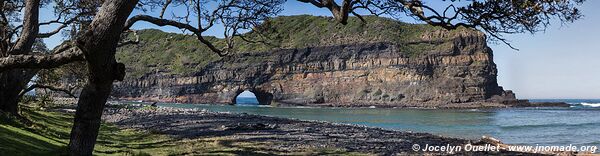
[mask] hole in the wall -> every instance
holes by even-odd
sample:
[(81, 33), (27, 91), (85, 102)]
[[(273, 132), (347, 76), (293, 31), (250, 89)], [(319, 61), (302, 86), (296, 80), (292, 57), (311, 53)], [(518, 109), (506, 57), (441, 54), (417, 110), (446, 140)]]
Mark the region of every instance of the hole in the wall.
[(247, 89), (236, 96), (235, 103), (237, 105), (258, 105), (259, 103), (255, 94)]

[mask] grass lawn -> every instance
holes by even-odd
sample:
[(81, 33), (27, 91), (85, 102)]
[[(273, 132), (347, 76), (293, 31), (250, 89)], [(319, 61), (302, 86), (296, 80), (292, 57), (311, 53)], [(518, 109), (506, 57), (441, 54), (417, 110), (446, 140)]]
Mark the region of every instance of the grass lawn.
[[(103, 123), (101, 127), (94, 153), (96, 155), (210, 155), (293, 155), (352, 154), (339, 149), (317, 149), (291, 153), (287, 152), (283, 153), (281, 151), (269, 150), (270, 142), (241, 142), (225, 137), (220, 137), (189, 139), (177, 139), (166, 135), (131, 129), (121, 129), (110, 124)], [(72, 114), (57, 112), (38, 110), (30, 108), (25, 108), (20, 115), (32, 122), (28, 124), (23, 124), (13, 117), (0, 114), (0, 155), (66, 155), (69, 136), (73, 118)]]

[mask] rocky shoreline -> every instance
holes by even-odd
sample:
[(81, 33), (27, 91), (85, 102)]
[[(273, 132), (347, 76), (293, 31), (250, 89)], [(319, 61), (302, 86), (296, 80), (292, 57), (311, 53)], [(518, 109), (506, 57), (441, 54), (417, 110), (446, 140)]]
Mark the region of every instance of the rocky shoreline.
[[(402, 108), (411, 109), (478, 109), (509, 108), (535, 107), (568, 107), (572, 106), (564, 102), (529, 102), (525, 100), (521, 100), (519, 103), (507, 104), (491, 102), (481, 102), (459, 103), (451, 103), (442, 105), (434, 106), (421, 105), (409, 106), (400, 106), (385, 104), (366, 106), (362, 104), (344, 104), (334, 103), (314, 104), (309, 106), (316, 107), (331, 107), (354, 108), (361, 108), (370, 107), (383, 108), (404, 109)], [(299, 106), (308, 106), (306, 105), (301, 105), (280, 103), (276, 106), (294, 107)]]
[(413, 146), (417, 144), (423, 147), (427, 146), (463, 146), (467, 144), (478, 145), (490, 144), (494, 146), (501, 143), (489, 139), (473, 140), (446, 137), (425, 133), (408, 132), (354, 125), (333, 123), (318, 121), (308, 121), (265, 116), (246, 114), (241, 114), (221, 112), (211, 112), (206, 110), (166, 108), (139, 109), (117, 108), (107, 108), (103, 116), (103, 121), (114, 124), (122, 128), (129, 128), (145, 130), (157, 133), (170, 135), (177, 138), (186, 139), (209, 137), (223, 137), (233, 139), (240, 142), (268, 142), (273, 143), (272, 150), (277, 151), (291, 152), (319, 148), (332, 148), (341, 149), (351, 152), (357, 152), (378, 155), (412, 155), (416, 154), (439, 155), (530, 155), (532, 153), (522, 153), (503, 150), (482, 152), (427, 152), (413, 150)]
[[(453, 103), (439, 104), (435, 106), (424, 104), (419, 105), (415, 104), (409, 106), (405, 105), (400, 106), (392, 104), (384, 104), (386, 103), (367, 105), (363, 104), (351, 103), (326, 103), (306, 105), (302, 104), (292, 103), (281, 103), (271, 104), (271, 106), (280, 107), (296, 107), (300, 106), (317, 107), (328, 107), (351, 108), (381, 108), (404, 109), (483, 109), (506, 108), (513, 108), (536, 107), (570, 107), (571, 105), (567, 103), (563, 102), (531, 102), (528, 100), (514, 100), (511, 102), (507, 102), (503, 103), (497, 102), (479, 102), (457, 103)], [(141, 102), (152, 103), (156, 102), (163, 103), (172, 103), (174, 102), (142, 98), (121, 98), (112, 102), (115, 103), (119, 103), (123, 101), (136, 102)], [(216, 104), (219, 105), (234, 105), (232, 104)]]

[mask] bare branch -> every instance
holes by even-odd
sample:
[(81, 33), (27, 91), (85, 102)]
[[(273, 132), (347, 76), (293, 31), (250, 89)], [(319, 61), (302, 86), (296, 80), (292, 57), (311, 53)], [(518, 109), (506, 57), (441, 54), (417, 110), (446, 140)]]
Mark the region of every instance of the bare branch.
[(201, 32), (200, 30), (188, 24), (179, 22), (172, 20), (163, 19), (154, 17), (147, 15), (138, 15), (131, 17), (125, 24), (124, 31), (129, 30), (133, 25), (134, 24), (139, 21), (145, 21), (160, 26), (171, 26), (176, 27), (181, 29), (185, 29), (194, 33), (195, 34)]
[(46, 33), (40, 33), (36, 36), (39, 38), (48, 38), (58, 33), (63, 29), (67, 27), (67, 24), (64, 24), (60, 26), (54, 30)]
[(26, 93), (33, 90), (37, 88), (42, 89), (48, 89), (54, 91), (62, 92), (65, 93), (71, 97), (76, 98), (78, 97), (76, 96), (72, 93), (72, 89), (68, 89), (52, 86), (38, 84), (34, 84), (21, 91), (18, 96), (19, 98), (23, 97)]
[(37, 38), (47, 38), (52, 36), (58, 33), (63, 29), (65, 28), (70, 24), (78, 21), (78, 18), (84, 15), (85, 14), (87, 14), (87, 12), (83, 12), (85, 13), (81, 13), (70, 19), (66, 21), (60, 22), (60, 17), (56, 20), (43, 23), (40, 23), (40, 25), (57, 23), (55, 24), (61, 24), (61, 25), (52, 31), (46, 33), (42, 33), (38, 34)]
[[(162, 16), (158, 18), (146, 15), (137, 15), (128, 20), (124, 29), (129, 29), (136, 21), (144, 21), (152, 23), (159, 26), (171, 26), (176, 27), (184, 31), (188, 31), (194, 34), (200, 42), (208, 47), (212, 51), (216, 53), (220, 56), (225, 56), (235, 48), (235, 37), (241, 36), (245, 30), (250, 30), (259, 23), (266, 20), (281, 11), (281, 5), (286, 0), (232, 0), (214, 1), (215, 7), (206, 7), (214, 2), (199, 0), (173, 0), (170, 2), (162, 3), (164, 2), (151, 1), (144, 3), (151, 8), (161, 7), (165, 11), (167, 6), (175, 6), (184, 7), (186, 10), (179, 17), (174, 11), (171, 19), (162, 19)], [(216, 43), (212, 43), (201, 34), (218, 24), (223, 27), (224, 47), (216, 47)], [(197, 24), (195, 27), (190, 24), (192, 16)], [(352, 0), (344, 0), (349, 2)]]
[(134, 24), (139, 21), (144, 21), (152, 23), (159, 26), (171, 26), (187, 30), (195, 34), (200, 41), (211, 49), (211, 51), (212, 51), (216, 53), (220, 56), (224, 56), (224, 55), (221, 50), (215, 47), (212, 43), (202, 37), (201, 33), (204, 32), (188, 24), (179, 22), (172, 20), (162, 19), (154, 17), (147, 15), (137, 15), (132, 17), (126, 22), (124, 29), (127, 30)]
[(165, 12), (170, 4), (171, 4), (172, 0), (166, 0), (164, 5), (163, 6), (162, 11), (161, 9), (160, 16), (158, 16), (162, 19)]

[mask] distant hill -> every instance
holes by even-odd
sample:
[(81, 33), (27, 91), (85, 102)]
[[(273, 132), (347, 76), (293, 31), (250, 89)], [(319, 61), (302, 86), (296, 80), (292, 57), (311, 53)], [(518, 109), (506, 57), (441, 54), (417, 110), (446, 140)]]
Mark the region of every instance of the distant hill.
[[(250, 43), (237, 38), (235, 53), (268, 51), (274, 49), (300, 48), (349, 44), (385, 42), (389, 42), (401, 45), (408, 42), (402, 51), (416, 55), (421, 52), (433, 49), (437, 46), (444, 46), (427, 43), (419, 44), (413, 43), (422, 40), (423, 36), (431, 36), (424, 33), (431, 33), (442, 29), (423, 24), (410, 24), (397, 21), (387, 18), (372, 16), (365, 16), (366, 24), (355, 17), (351, 17), (347, 25), (342, 25), (336, 22), (330, 17), (324, 17), (305, 15), (297, 16), (280, 16), (267, 21), (259, 28), (261, 34), (251, 31), (246, 34), (248, 39), (265, 41), (265, 43)], [(204, 45), (197, 40), (194, 36), (174, 33), (168, 33), (154, 29), (138, 30), (140, 44), (128, 45), (118, 48), (117, 57), (118, 61), (125, 63), (128, 69), (128, 77), (141, 77), (147, 74), (159, 72), (169, 74), (186, 74), (198, 71), (209, 63), (221, 59)], [(224, 46), (223, 40), (215, 37), (207, 37), (207, 39), (219, 46)], [(447, 31), (444, 33), (454, 33), (458, 31)], [(431, 37), (425, 40), (431, 41)]]

